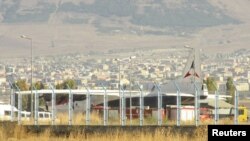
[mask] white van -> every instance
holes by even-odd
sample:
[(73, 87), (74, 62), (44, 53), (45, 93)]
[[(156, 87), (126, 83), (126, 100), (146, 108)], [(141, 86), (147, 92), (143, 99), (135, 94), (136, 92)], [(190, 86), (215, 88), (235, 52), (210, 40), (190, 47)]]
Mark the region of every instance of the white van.
[(13, 106), (12, 106), (9, 104), (2, 104), (1, 102), (0, 107), (0, 120), (3, 120), (1, 121), (6, 120), (11, 120), (11, 113), (12, 107), (14, 112), (14, 117), (17, 117), (18, 111), (18, 109)]
[[(0, 121), (11, 120), (11, 108), (13, 107), (14, 115), (14, 120), (17, 120), (18, 115), (18, 111), (19, 111), (16, 107), (9, 105), (11, 104), (4, 104), (0, 103)], [(52, 117), (50, 112), (39, 111), (38, 114), (38, 120), (44, 121), (45, 120), (50, 120), (51, 118)], [(31, 113), (27, 111), (21, 111), (21, 116), (22, 120), (29, 120), (31, 116)]]
[(21, 116), (22, 120), (30, 120), (31, 114), (30, 112), (25, 111), (21, 111)]
[[(52, 117), (50, 112), (40, 111), (38, 111), (38, 120), (43, 121), (52, 119), (50, 118)], [(26, 111), (22, 111), (21, 114), (23, 120), (29, 120), (31, 116), (31, 113)]]
[(41, 120), (50, 120), (52, 116), (53, 115), (49, 112), (47, 112), (39, 111), (38, 114), (38, 119)]

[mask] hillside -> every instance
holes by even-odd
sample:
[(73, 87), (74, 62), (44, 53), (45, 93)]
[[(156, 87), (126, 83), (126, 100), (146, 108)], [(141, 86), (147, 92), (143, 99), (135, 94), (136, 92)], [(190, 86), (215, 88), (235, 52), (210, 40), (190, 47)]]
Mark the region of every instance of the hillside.
[[(245, 48), (249, 41), (250, 36), (248, 32), (250, 28), (250, 16), (247, 15), (250, 11), (247, 6), (250, 2), (249, 0), (241, 0), (240, 2), (232, 0), (169, 0), (52, 0), (5, 0), (0, 2), (0, 50), (3, 56), (19, 56), (27, 55), (27, 43), (18, 37), (23, 34), (31, 36), (34, 40), (35, 54), (39, 55), (68, 53), (75, 52), (87, 52), (91, 50), (106, 50), (120, 48), (150, 48), (159, 47), (163, 48), (172, 47), (181, 47), (185, 44), (209, 50), (210, 52), (226, 50), (231, 51), (238, 48)], [(15, 52), (11, 51), (15, 48)]]

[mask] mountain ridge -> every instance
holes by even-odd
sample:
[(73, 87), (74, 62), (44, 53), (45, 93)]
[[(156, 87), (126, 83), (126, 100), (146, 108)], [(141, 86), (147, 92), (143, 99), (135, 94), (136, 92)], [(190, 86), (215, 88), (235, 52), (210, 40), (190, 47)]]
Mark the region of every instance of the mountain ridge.
[[(189, 28), (198, 27), (206, 27), (227, 24), (238, 23), (238, 20), (224, 14), (219, 8), (215, 7), (208, 2), (208, 0), (201, 0), (197, 1), (193, 0), (182, 0), (178, 3), (171, 0), (157, 0), (153, 1), (147, 0), (143, 2), (142, 1), (122, 0), (104, 0), (94, 1), (84, 0), (76, 2), (66, 1), (57, 1), (57, 3), (43, 0), (35, 0), (38, 2), (33, 3), (34, 7), (25, 6), (23, 0), (18, 1), (14, 0), (7, 1), (3, 1), (0, 8), (2, 20), (3, 23), (15, 23), (40, 22), (52, 24), (59, 21), (63, 23), (80, 24), (88, 23), (90, 16), (104, 18), (112, 23), (114, 19), (110, 19), (110, 17), (117, 17), (118, 22), (120, 18), (128, 18), (128, 22), (134, 25), (141, 26), (148, 26), (156, 28), (161, 28), (172, 27), (176, 28), (185, 27)], [(101, 24), (104, 20), (99, 21), (98, 18), (94, 23)], [(54, 18), (51, 22), (51, 15), (55, 14)]]
[[(35, 54), (55, 54), (75, 52), (87, 52), (91, 50), (105, 50), (121, 48), (126, 48), (159, 47), (163, 48), (174, 47), (183, 47), (186, 43), (196, 48), (202, 48), (207, 49), (212, 52), (222, 51), (231, 51), (238, 48), (246, 48), (250, 41), (250, 16), (248, 16), (250, 0), (243, 0), (236, 2), (233, 0), (170, 0), (52, 0), (2, 0), (0, 3), (0, 50), (3, 55), (9, 56), (22, 55), (27, 56), (27, 42), (18, 37), (23, 34), (33, 37), (35, 50)], [(10, 48), (16, 51), (14, 55)]]

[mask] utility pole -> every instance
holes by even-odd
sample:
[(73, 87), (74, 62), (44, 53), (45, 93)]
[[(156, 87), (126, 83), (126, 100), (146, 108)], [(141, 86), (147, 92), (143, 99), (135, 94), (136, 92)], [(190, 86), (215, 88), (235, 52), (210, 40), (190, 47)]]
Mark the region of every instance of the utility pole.
[(31, 91), (31, 119), (35, 118), (34, 117), (34, 106), (33, 108), (34, 104), (33, 87), (33, 43), (32, 38), (25, 35), (21, 35), (20, 37), (24, 39), (30, 40), (30, 48), (31, 46), (30, 53), (31, 54), (30, 57), (31, 62), (30, 60), (31, 68), (31, 87), (30, 85)]

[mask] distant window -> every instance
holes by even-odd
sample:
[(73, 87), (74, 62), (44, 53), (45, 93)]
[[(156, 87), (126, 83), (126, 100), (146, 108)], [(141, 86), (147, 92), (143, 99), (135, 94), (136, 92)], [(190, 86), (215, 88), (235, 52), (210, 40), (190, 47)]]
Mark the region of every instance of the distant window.
[(16, 112), (18, 111), (14, 112), (15, 117), (19, 116), (18, 115), (18, 112)]
[(49, 118), (49, 114), (45, 113), (45, 118)]
[(238, 112), (239, 115), (244, 115), (244, 110), (242, 109), (241, 108)]
[(4, 111), (4, 115), (8, 116), (12, 114), (11, 113), (10, 111)]
[(43, 118), (43, 114), (41, 112), (39, 115), (39, 118)]

